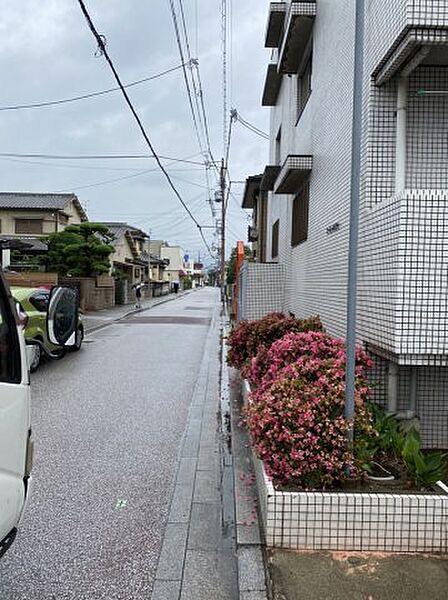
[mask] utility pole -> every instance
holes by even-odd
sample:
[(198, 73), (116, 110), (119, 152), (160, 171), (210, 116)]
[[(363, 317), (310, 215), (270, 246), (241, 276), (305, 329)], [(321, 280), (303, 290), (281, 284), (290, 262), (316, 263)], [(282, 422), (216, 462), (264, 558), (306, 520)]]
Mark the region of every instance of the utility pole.
[(352, 158), (350, 220), (347, 302), (346, 370), (345, 405), (345, 417), (349, 421), (348, 440), (349, 446), (353, 447), (354, 429), (355, 402), (356, 330), (357, 300), (358, 239), (360, 204), (360, 177), (361, 155), (362, 115), (364, 37), (365, 5), (364, 0), (356, 0), (355, 10), (356, 16), (355, 23), (354, 76), (353, 101), (352, 137)]
[(224, 159), (223, 157), (221, 164), (220, 178), (221, 208), (221, 257), (220, 272), (221, 294), (221, 300), (224, 305), (225, 302), (225, 212), (226, 214), (225, 205), (226, 181), (226, 168)]

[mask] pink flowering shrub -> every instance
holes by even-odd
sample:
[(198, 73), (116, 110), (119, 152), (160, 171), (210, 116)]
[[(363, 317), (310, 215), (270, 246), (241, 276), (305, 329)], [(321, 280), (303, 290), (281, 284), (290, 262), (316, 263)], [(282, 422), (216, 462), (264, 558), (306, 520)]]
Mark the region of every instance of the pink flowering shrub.
[(319, 317), (313, 317), (306, 319), (298, 319), (291, 317), (287, 317), (281, 313), (270, 313), (261, 319), (253, 321), (240, 321), (232, 331), (228, 337), (228, 353), (227, 360), (230, 365), (240, 370), (244, 377), (247, 375), (251, 360), (263, 348), (268, 349), (273, 342), (283, 337), (286, 333), (307, 331), (311, 330), (318, 331), (322, 331), (322, 325)]
[[(358, 474), (359, 466), (347, 447), (347, 435), (348, 423), (344, 416), (345, 370), (345, 346), (343, 341), (321, 332), (309, 332), (289, 335), (274, 343), (266, 356), (263, 368), (265, 372), (258, 387), (252, 392), (246, 411), (247, 420), (252, 442), (258, 455), (264, 462), (267, 473), (276, 484), (285, 485), (292, 484), (302, 489), (334, 487), (346, 477), (353, 477)], [(368, 360), (365, 354), (359, 349), (357, 359), (355, 404), (356, 402), (355, 435), (376, 435), (372, 425), (372, 416), (365, 403), (369, 395), (369, 390), (365, 375)], [(269, 360), (274, 361), (268, 368)]]
[[(256, 356), (252, 359), (245, 373), (246, 377), (253, 387), (269, 384), (277, 376), (278, 370), (303, 357), (323, 360), (331, 356), (335, 358), (337, 367), (344, 370), (343, 376), (345, 376), (345, 342), (341, 339), (335, 338), (320, 331), (313, 330), (299, 334), (293, 333), (288, 333), (278, 340), (272, 343), (270, 347), (261, 347)], [(365, 367), (372, 367), (371, 361), (360, 347), (357, 351), (357, 361), (356, 374), (362, 377)]]

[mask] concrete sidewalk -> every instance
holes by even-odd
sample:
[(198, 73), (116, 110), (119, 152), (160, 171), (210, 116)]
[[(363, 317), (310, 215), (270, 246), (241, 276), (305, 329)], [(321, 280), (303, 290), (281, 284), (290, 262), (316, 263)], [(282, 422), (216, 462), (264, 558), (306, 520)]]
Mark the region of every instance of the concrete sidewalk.
[(142, 300), (142, 304), (141, 308), (136, 308), (134, 304), (117, 305), (108, 309), (92, 312), (85, 312), (83, 315), (83, 322), (86, 333), (92, 332), (130, 315), (149, 309), (153, 307), (173, 300), (191, 292), (193, 290), (189, 290), (175, 294), (169, 294), (164, 296)]
[(167, 524), (158, 565), (151, 600), (239, 600), (235, 534), (234, 497), (233, 492), (233, 464), (230, 446), (230, 424), (227, 399), (220, 394), (221, 369), (219, 305), (215, 309), (204, 350), (203, 359), (192, 398), (186, 429), (178, 460), (178, 466)]

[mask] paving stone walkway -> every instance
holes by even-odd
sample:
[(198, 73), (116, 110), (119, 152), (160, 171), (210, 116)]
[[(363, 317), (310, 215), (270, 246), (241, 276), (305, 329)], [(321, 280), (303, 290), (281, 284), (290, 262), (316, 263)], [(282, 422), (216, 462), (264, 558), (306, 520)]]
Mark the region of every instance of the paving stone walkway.
[(235, 600), (239, 599), (235, 528), (233, 485), (233, 467), (227, 427), (230, 423), (225, 409), (221, 406), (220, 389), (220, 321), (216, 310), (209, 331), (201, 367), (192, 399), (186, 431), (180, 453), (171, 506), (151, 600)]

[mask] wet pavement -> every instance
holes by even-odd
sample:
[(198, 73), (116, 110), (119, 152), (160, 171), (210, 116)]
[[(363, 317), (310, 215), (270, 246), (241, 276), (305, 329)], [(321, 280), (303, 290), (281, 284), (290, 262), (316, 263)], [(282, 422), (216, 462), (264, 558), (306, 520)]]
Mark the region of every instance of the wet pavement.
[[(229, 544), (229, 538), (221, 535), (220, 466), (218, 415), (219, 405), (219, 329), (216, 318), (219, 313), (217, 289), (207, 288), (179, 298), (90, 334), (81, 352), (68, 355), (63, 361), (43, 365), (32, 379), (33, 403), (33, 427), (36, 449), (31, 498), (16, 542), (0, 563), (0, 600), (143, 600), (151, 597), (165, 533), (171, 533), (172, 552), (168, 542), (164, 546), (165, 557), (182, 547), (176, 579), (158, 577), (165, 585), (169, 600), (176, 600), (176, 580), (182, 583), (182, 600), (196, 600), (207, 579), (220, 595), (209, 594), (208, 598), (236, 599), (234, 552), (231, 546), (219, 551), (220, 543)], [(190, 500), (176, 493), (178, 483), (193, 491)], [(212, 537), (218, 545), (210, 547)], [(183, 546), (175, 540), (187, 540)]]

